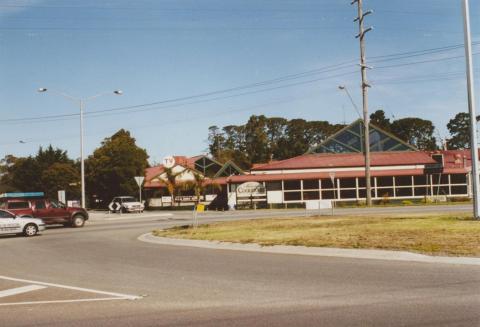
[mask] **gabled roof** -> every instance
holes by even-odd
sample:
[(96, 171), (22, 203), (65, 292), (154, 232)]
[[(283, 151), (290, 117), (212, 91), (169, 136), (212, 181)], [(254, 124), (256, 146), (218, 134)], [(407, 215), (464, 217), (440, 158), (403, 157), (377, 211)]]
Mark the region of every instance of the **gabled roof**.
[[(358, 119), (351, 124), (343, 128), (329, 137), (322, 143), (309, 150), (308, 153), (343, 153), (356, 152), (363, 153), (364, 143), (363, 131), (364, 129), (364, 123), (362, 119)], [(370, 123), (370, 150), (373, 152), (400, 151), (417, 151), (419, 150), (395, 136)]]
[[(251, 170), (253, 174), (256, 171), (273, 170), (294, 169), (334, 168), (347, 167), (363, 167), (365, 163), (363, 153), (322, 153), (320, 154), (308, 154), (260, 166)], [(403, 152), (371, 152), (371, 166), (386, 166), (409, 165), (436, 164), (428, 153), (419, 151), (407, 151)]]
[[(219, 171), (215, 174), (214, 178), (221, 177), (227, 177), (233, 175), (243, 175), (244, 171), (240, 168), (232, 161), (231, 160), (227, 162), (226, 162)], [(227, 172), (227, 174), (223, 173)]]

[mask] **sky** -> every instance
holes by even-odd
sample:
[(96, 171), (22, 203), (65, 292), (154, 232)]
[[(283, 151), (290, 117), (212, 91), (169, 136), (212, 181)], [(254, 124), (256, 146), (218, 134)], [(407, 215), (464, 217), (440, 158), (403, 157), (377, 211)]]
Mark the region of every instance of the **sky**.
[[(361, 107), (358, 30), (352, 20), (356, 17), (356, 8), (347, 0), (119, 0), (115, 1), (71, 0), (0, 0), (0, 157), (10, 154), (21, 157), (35, 154), (40, 146), (52, 145), (67, 151), (72, 158), (78, 158), (80, 153), (79, 102), (63, 97), (60, 92), (82, 100), (105, 92), (102, 96), (85, 101), (85, 152), (88, 156), (107, 138), (121, 128), (129, 130), (139, 146), (147, 150), (152, 165), (168, 155), (195, 155), (207, 152), (208, 127), (245, 123), (251, 114), (312, 120), (326, 120), (336, 123), (351, 122), (359, 117), (340, 85), (346, 85), (357, 105)], [(432, 120), (437, 128), (436, 137), (448, 137), (447, 123), (456, 113), (467, 110), (461, 0), (364, 0), (364, 8), (375, 11), (365, 19), (365, 25), (375, 28), (366, 36), (366, 53), (369, 66), (369, 111), (383, 109), (389, 118), (417, 117)], [(473, 42), (480, 42), (480, 0), (471, 0)], [(474, 55), (475, 76), (478, 76), (480, 55)], [(480, 82), (476, 78), (477, 106)], [(122, 96), (112, 94), (117, 89), (124, 91)], [(47, 93), (36, 92), (41, 87), (48, 88)], [(480, 52), (480, 46), (474, 45), (473, 52)]]

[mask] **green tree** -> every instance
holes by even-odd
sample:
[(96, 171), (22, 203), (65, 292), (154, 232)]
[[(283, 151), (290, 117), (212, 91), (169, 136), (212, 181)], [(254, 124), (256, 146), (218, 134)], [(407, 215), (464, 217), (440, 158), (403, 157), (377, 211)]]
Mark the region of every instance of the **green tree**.
[[(451, 136), (447, 141), (447, 145), (448, 149), (466, 149), (470, 148), (470, 115), (467, 113), (461, 112), (456, 114), (454, 118), (450, 119), (449, 124), (448, 122), (447, 127)], [(480, 116), (477, 116), (476, 120), (478, 121), (480, 120)]]
[(81, 196), (79, 187), (80, 183), (80, 175), (78, 169), (73, 165), (69, 163), (62, 163), (58, 162), (53, 164), (43, 171), (40, 179), (42, 183), (44, 192), (51, 198), (56, 198), (58, 190), (65, 190), (68, 199), (77, 199)]
[(269, 147), (268, 148), (269, 142), (266, 128), (267, 118), (263, 115), (258, 116), (252, 115), (245, 126), (245, 149), (249, 159), (251, 163), (267, 162), (270, 158)]
[(271, 118), (267, 118), (266, 125), (267, 129), (268, 143), (269, 152), (271, 155), (272, 159), (278, 159), (281, 154), (281, 150), (279, 147), (280, 140), (285, 139), (285, 133), (288, 122), (288, 120), (284, 118), (278, 117), (273, 117)]
[(418, 118), (405, 118), (396, 120), (391, 124), (392, 131), (396, 136), (421, 150), (434, 150), (437, 148), (436, 141), (435, 137), (433, 135), (435, 127), (431, 121)]
[(391, 131), (391, 124), (390, 119), (389, 119), (385, 117), (385, 112), (381, 109), (376, 111), (370, 115), (370, 122), (374, 125), (386, 131)]
[(135, 140), (128, 131), (121, 129), (110, 137), (105, 139), (101, 144), (86, 161), (86, 185), (89, 198), (97, 198), (105, 202), (110, 201), (114, 196), (126, 195), (135, 196), (138, 191), (138, 187), (134, 179), (135, 176), (144, 176), (144, 169), (148, 167), (148, 156), (146, 150), (137, 146)]
[(209, 127), (208, 141), (209, 143), (209, 150), (211, 154), (215, 158), (219, 156), (219, 153), (223, 150), (225, 139), (222, 132), (221, 131), (218, 127), (214, 125)]

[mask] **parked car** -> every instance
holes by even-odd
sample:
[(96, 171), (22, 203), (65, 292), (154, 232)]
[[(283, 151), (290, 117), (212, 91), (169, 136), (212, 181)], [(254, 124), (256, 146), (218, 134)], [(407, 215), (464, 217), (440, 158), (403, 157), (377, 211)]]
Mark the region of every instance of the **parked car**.
[(110, 211), (115, 212), (143, 212), (144, 208), (145, 208), (144, 204), (138, 201), (133, 197), (129, 196), (118, 196), (113, 199), (109, 205), (109, 207)]
[(77, 207), (69, 207), (62, 203), (54, 200), (50, 200), (42, 197), (14, 196), (7, 196), (0, 198), (0, 209), (7, 210), (20, 217), (27, 218), (41, 218), (47, 225), (58, 224), (68, 225), (74, 227), (82, 227), (89, 217), (88, 213), (85, 209)]
[(14, 213), (4, 210), (0, 210), (0, 235), (7, 234), (22, 234), (28, 237), (35, 236), (41, 231), (45, 230), (45, 223), (40, 219), (35, 218), (31, 218), (17, 217)]

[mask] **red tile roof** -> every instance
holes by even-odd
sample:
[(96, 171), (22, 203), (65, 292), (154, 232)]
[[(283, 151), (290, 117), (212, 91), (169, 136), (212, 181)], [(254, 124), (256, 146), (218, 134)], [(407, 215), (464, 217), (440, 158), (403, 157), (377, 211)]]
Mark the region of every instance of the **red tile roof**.
[[(334, 154), (326, 153), (324, 154), (308, 154), (260, 166), (252, 169), (252, 173), (256, 170), (277, 170), (322, 168), (337, 167), (360, 167), (364, 166), (364, 155), (361, 153), (352, 153)], [(403, 152), (371, 152), (371, 166), (413, 165), (418, 164), (431, 164), (436, 163), (428, 153), (419, 151), (407, 151)]]

